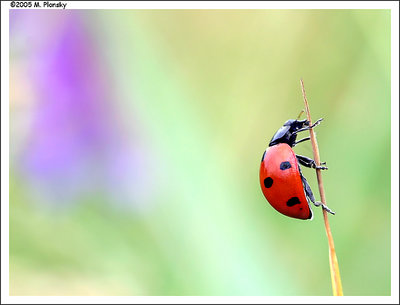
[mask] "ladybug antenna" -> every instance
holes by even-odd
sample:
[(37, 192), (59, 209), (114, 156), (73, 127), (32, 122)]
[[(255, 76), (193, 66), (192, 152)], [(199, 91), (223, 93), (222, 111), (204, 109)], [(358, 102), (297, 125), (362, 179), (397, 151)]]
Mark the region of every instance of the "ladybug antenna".
[(305, 111), (304, 110), (304, 109), (302, 109), (297, 118), (297, 121), (301, 116)]

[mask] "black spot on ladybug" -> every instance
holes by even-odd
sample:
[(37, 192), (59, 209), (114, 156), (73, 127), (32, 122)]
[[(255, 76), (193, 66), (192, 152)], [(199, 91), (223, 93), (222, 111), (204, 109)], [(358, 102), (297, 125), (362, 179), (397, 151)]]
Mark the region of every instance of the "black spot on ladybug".
[(261, 161), (262, 163), (265, 157), (266, 151), (264, 151)]
[(281, 170), (285, 170), (290, 168), (292, 167), (290, 163), (291, 162), (285, 161), (280, 164), (280, 168)]
[(266, 177), (268, 178), (264, 179), (264, 185), (266, 188), (270, 188), (271, 187), (273, 183), (273, 179), (270, 177)]
[(297, 204), (300, 204), (300, 201), (298, 197), (293, 197), (289, 199), (286, 203), (287, 206), (291, 207)]

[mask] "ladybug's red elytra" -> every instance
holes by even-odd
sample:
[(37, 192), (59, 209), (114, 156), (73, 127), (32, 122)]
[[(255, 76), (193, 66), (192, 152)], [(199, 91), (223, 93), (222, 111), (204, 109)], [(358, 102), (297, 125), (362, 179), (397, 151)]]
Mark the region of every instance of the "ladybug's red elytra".
[(320, 202), (316, 202), (311, 189), (306, 179), (301, 173), (300, 164), (310, 168), (317, 168), (323, 170), (328, 169), (324, 161), (321, 166), (317, 166), (314, 160), (304, 156), (296, 155), (292, 148), (301, 142), (310, 140), (309, 136), (296, 142), (297, 133), (310, 129), (318, 125), (323, 119), (319, 119), (314, 124), (310, 126), (310, 122), (306, 120), (288, 120), (275, 134), (270, 141), (269, 146), (264, 153), (261, 161), (260, 172), (260, 182), (262, 191), (268, 202), (279, 212), (287, 216), (300, 219), (312, 219), (313, 215), (310, 205), (310, 201), (316, 206), (321, 206), (331, 214), (335, 214), (327, 206)]

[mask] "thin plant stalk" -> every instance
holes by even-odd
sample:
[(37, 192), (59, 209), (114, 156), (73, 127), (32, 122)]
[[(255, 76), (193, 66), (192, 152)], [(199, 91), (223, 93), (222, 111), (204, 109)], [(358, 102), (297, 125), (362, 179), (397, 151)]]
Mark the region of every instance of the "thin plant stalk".
[[(328, 240), (329, 248), (329, 258), (331, 277), (332, 287), (334, 296), (343, 296), (343, 293), (337, 258), (334, 246), (334, 242), (330, 228), (327, 211), (323, 207), (322, 209), (323, 215), (326, 232)], [(310, 134), (310, 140), (312, 144), (314, 159), (317, 166), (321, 165), (320, 164), (320, 158), (318, 146), (314, 132), (312, 128), (309, 130)], [(326, 201), (325, 194), (321, 172), (321, 170), (317, 168), (316, 171), (317, 178), (320, 196), (322, 203), (326, 205)], [(308, 103), (305, 92), (303, 80), (300, 80), (307, 118), (312, 126), (312, 122)]]

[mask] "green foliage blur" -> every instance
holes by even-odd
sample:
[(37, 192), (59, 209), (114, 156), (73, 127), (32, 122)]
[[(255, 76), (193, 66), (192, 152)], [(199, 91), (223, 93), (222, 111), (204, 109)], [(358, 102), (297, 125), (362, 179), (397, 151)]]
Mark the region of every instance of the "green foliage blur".
[[(12, 165), (10, 169), (10, 295), (245, 295), (285, 296), (298, 295), (332, 295), (328, 256), (328, 246), (320, 208), (315, 208), (312, 222), (288, 218), (276, 212), (263, 197), (258, 178), (260, 159), (272, 135), (287, 119), (296, 118), (303, 108), (300, 78), (304, 81), (313, 120), (324, 118), (316, 133), (322, 161), (326, 161), (329, 168), (323, 175), (328, 206), (337, 213), (329, 218), (336, 248), (345, 295), (391, 295), (390, 232), (391, 227), (390, 174), (390, 10), (164, 10), (102, 11), (72, 12), (82, 16), (105, 66), (109, 67), (111, 82), (109, 86), (119, 99), (118, 108), (127, 113), (134, 113), (143, 140), (152, 152), (151, 202), (141, 209), (129, 209), (113, 204), (113, 200), (98, 193), (77, 198), (71, 207), (43, 204), (27, 178)], [(317, 200), (319, 196), (314, 170), (303, 169)], [(307, 141), (294, 149), (298, 153), (312, 157), (311, 145)], [(10, 159), (14, 158), (15, 136), (10, 134)], [(10, 52), (10, 71), (14, 69), (13, 62), (20, 54)], [(13, 124), (13, 91), (11, 91), (11, 129)]]

